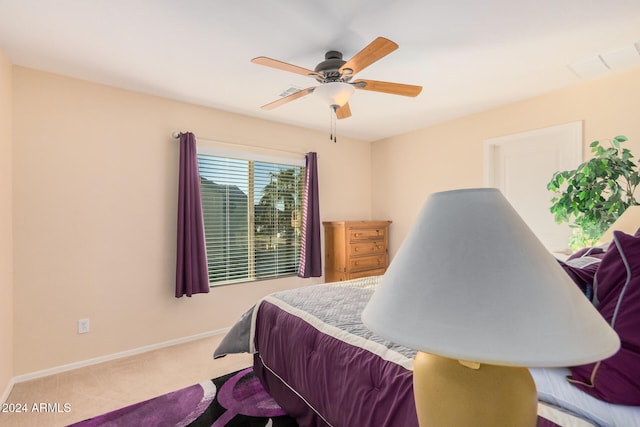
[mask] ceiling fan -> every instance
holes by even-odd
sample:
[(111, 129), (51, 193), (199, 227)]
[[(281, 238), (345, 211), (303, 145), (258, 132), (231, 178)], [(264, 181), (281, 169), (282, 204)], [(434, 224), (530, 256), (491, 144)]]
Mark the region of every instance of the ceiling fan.
[(343, 119), (352, 116), (348, 101), (355, 90), (365, 90), (412, 97), (416, 96), (423, 90), (421, 86), (362, 79), (351, 81), (354, 75), (398, 48), (396, 43), (383, 37), (378, 37), (349, 60), (345, 61), (341, 52), (337, 51), (328, 51), (325, 55), (325, 60), (321, 62), (312, 70), (262, 56), (251, 59), (254, 63), (314, 78), (321, 84), (306, 88), (260, 107), (267, 110), (275, 108), (292, 101), (313, 93), (324, 99), (334, 111), (338, 119)]

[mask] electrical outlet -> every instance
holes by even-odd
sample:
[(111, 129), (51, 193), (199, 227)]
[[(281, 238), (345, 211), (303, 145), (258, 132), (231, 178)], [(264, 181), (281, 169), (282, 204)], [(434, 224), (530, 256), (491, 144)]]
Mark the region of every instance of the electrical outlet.
[(88, 319), (82, 319), (78, 320), (78, 332), (79, 334), (88, 333), (90, 329), (90, 320)]

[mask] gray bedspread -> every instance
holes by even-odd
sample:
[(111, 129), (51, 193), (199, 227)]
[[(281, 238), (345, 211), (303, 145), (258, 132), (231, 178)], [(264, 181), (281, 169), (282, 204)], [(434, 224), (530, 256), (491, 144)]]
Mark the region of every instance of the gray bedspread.
[(252, 352), (252, 321), (254, 309), (264, 300), (277, 300), (307, 316), (316, 317), (321, 323), (340, 329), (365, 340), (375, 342), (410, 359), (415, 355), (415, 351), (385, 340), (371, 332), (361, 321), (360, 315), (378, 284), (381, 276), (373, 276), (349, 281), (317, 285), (274, 293), (262, 300), (245, 312), (224, 338), (214, 352), (214, 358), (222, 357), (228, 354), (248, 352)]

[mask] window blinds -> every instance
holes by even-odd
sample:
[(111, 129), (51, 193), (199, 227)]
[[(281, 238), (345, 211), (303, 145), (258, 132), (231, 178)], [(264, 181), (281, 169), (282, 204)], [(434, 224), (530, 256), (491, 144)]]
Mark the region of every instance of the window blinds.
[(224, 156), (199, 153), (198, 158), (201, 181), (201, 190), (210, 284), (215, 285), (297, 274), (300, 246), (301, 214), (304, 174), (304, 167), (299, 165), (247, 159), (231, 157), (227, 151)]

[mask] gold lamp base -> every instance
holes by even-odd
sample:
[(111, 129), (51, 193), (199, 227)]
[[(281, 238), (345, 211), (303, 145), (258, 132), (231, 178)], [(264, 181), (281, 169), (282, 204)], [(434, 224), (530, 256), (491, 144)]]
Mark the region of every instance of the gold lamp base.
[(484, 427), (535, 427), (537, 422), (537, 396), (535, 384), (527, 368), (467, 363), (421, 352), (415, 355), (414, 368), (414, 392), (419, 423), (420, 427), (459, 427), (463, 426)]

